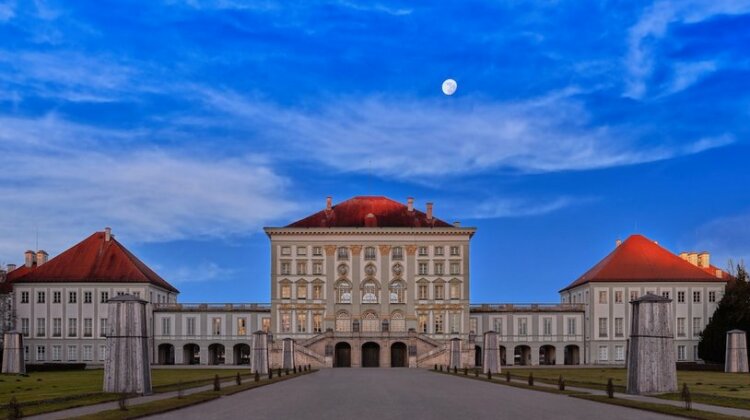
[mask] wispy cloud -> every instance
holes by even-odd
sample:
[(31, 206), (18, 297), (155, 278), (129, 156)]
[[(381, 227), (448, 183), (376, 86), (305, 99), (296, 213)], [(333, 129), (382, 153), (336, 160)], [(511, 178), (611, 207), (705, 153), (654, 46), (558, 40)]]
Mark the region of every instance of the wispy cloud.
[(183, 148), (179, 151), (151, 146), (118, 145), (119, 141), (143, 133), (97, 129), (54, 118), (40, 119), (24, 119), (0, 117), (0, 196), (6, 197), (6, 205), (0, 208), (0, 256), (8, 262), (19, 256), (19, 246), (32, 246), (35, 229), (40, 231), (40, 244), (51, 251), (59, 251), (94, 230), (110, 225), (133, 242), (164, 241), (186, 238), (233, 236), (255, 232), (265, 223), (283, 217), (296, 209), (296, 204), (287, 198), (289, 181), (278, 175), (264, 157), (250, 154), (228, 158), (213, 157), (206, 150)]
[(173, 269), (165, 268), (161, 268), (160, 272), (162, 272), (165, 278), (177, 285), (187, 283), (220, 280), (224, 278), (230, 278), (236, 274), (237, 270), (232, 268), (223, 267), (212, 261), (204, 261), (194, 265), (188, 266), (183, 265)]
[(707, 251), (711, 253), (713, 264), (721, 268), (727, 268), (727, 263), (731, 259), (735, 264), (743, 260), (746, 264), (750, 262), (750, 225), (750, 210), (710, 220), (701, 226), (684, 241), (694, 251)]
[(470, 219), (506, 218), (517, 217), (537, 216), (550, 213), (575, 205), (590, 201), (590, 199), (581, 198), (577, 199), (570, 197), (560, 197), (548, 200), (521, 199), (519, 198), (504, 198), (500, 197), (480, 201), (469, 206), (463, 206), (461, 216)]

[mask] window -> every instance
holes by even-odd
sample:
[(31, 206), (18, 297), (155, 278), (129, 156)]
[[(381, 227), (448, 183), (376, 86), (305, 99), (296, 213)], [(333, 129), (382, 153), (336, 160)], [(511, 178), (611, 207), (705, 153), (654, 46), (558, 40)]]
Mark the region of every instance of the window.
[(391, 252), (392, 254), (392, 259), (395, 260), (402, 260), (403, 258), (403, 248), (399, 247), (394, 247)]
[(607, 292), (605, 291), (599, 291), (599, 304), (607, 304)]
[(424, 262), (420, 262), (418, 265), (418, 274), (423, 275), (427, 275), (428, 273), (428, 263)]
[(523, 336), (524, 336), (528, 335), (528, 331), (527, 324), (528, 322), (526, 318), (522, 318), (518, 319), (518, 335)]
[[(86, 292), (84, 292), (84, 303), (90, 304), (91, 302), (92, 304), (92, 292), (88, 291)], [(136, 296), (139, 297), (139, 293), (137, 292), (136, 291)]]
[(494, 332), (500, 335), (502, 335), (503, 327), (503, 318), (494, 318), (493, 321), (493, 328)]
[(605, 338), (608, 336), (607, 331), (607, 318), (599, 318), (599, 332), (598, 336), (601, 337)]
[[(475, 318), (470, 318), (470, 333), (477, 333), (478, 329), (478, 320)], [(499, 331), (498, 334), (500, 334)]]
[(391, 284), (389, 292), (389, 303), (405, 303), (404, 294), (405, 296), (405, 289), (401, 282), (395, 282)]
[(428, 299), (428, 288), (427, 284), (419, 284), (418, 287), (418, 297), (420, 300), (424, 300)]
[(307, 263), (305, 262), (298, 262), (297, 265), (297, 274), (300, 275), (305, 275), (306, 273)]
[(623, 292), (621, 291), (615, 291), (615, 303), (623, 303)]
[(638, 299), (639, 294), (638, 291), (630, 291), (630, 301), (634, 301), (634, 300)]
[(677, 319), (677, 336), (680, 337), (685, 337), (686, 334), (685, 329), (685, 318), (681, 317), (680, 317), (678, 318)]
[(82, 360), (85, 361), (89, 361), (93, 360), (93, 347), (90, 345), (84, 345), (83, 347), (82, 356)]
[(460, 299), (460, 294), (461, 296), (460, 289), (460, 284), (456, 282), (450, 284), (450, 298), (453, 299)]
[(288, 256), (292, 255), (291, 254), (291, 247), (289, 246), (282, 246), (281, 249), (281, 255)]
[(543, 321), (543, 335), (548, 336), (552, 335), (552, 318), (544, 318)]
[(450, 274), (453, 275), (459, 275), (460, 273), (460, 264), (455, 262), (454, 262), (450, 264)]
[(450, 255), (453, 256), (458, 256), (460, 255), (460, 251), (459, 246), (451, 246), (450, 249)]
[(340, 282), (337, 286), (337, 303), (351, 303), (351, 285), (347, 282)]
[(39, 361), (44, 361), (46, 357), (46, 347), (44, 346), (37, 346), (36, 349), (37, 349), (36, 360)]
[(693, 337), (697, 337), (701, 334), (702, 330), (702, 319), (699, 317), (694, 317), (693, 320)]
[(188, 336), (192, 336), (196, 335), (196, 318), (194, 317), (188, 317), (190, 318), (186, 318), (186, 332)]
[(624, 330), (623, 326), (624, 322), (623, 318), (615, 318), (615, 336), (618, 337), (623, 337), (624, 335)]
[(693, 347), (693, 360), (697, 361), (700, 360), (698, 347), (699, 346), (695, 345)]
[(171, 319), (166, 317), (161, 319), (161, 331), (162, 335), (166, 335), (167, 336), (171, 335)]
[(435, 262), (434, 265), (434, 271), (436, 275), (443, 275), (444, 273), (444, 264), (441, 262)]
[(371, 247), (369, 246), (365, 248), (365, 259), (368, 260), (375, 260), (376, 258), (376, 251), (375, 247)]
[(380, 321), (375, 313), (369, 312), (362, 317), (362, 332), (376, 332), (380, 331)]
[(45, 293), (46, 292), (40, 291), (38, 292), (37, 293), (37, 303), (41, 304), (45, 303)]
[(68, 303), (72, 303), (71, 304), (77, 303), (77, 292), (76, 292), (73, 291), (69, 292), (69, 299)]
[(443, 333), (443, 315), (441, 314), (434, 314), (434, 333), (439, 334)]
[(298, 313), (297, 316), (297, 325), (296, 325), (298, 334), (299, 333), (305, 333), (307, 330), (307, 318), (306, 313)]
[(715, 303), (716, 301), (716, 292), (714, 291), (709, 291), (708, 294), (708, 301), (711, 303)]
[(55, 337), (61, 337), (62, 335), (62, 319), (60, 318), (53, 318), (53, 332), (52, 336)]
[(390, 325), (391, 331), (398, 332), (406, 332), (406, 326), (404, 316), (401, 312), (394, 312), (391, 316), (391, 321)]
[(677, 299), (678, 303), (684, 303), (685, 301), (685, 292), (683, 291), (678, 291), (677, 294)]
[(106, 345), (100, 345), (99, 348), (98, 357), (99, 361), (104, 361), (106, 358)]
[(281, 265), (281, 274), (286, 275), (287, 275), (291, 274), (290, 269), (290, 263), (288, 262), (282, 262)]
[(348, 249), (344, 247), (339, 247), (337, 251), (338, 259), (348, 259)]
[(299, 283), (297, 286), (297, 299), (307, 299), (307, 283), (302, 282), (304, 283)]
[(59, 304), (60, 302), (61, 304), (61, 292), (59, 291), (54, 291), (53, 294), (53, 303)]
[(347, 332), (351, 331), (351, 318), (347, 312), (341, 312), (337, 314), (335, 327), (337, 332)]
[(77, 346), (71, 345), (68, 346), (67, 357), (68, 361), (76, 361), (77, 359)]
[(77, 319), (75, 318), (68, 318), (68, 337), (76, 337), (77, 335)]
[(427, 256), (428, 254), (428, 252), (427, 247), (423, 246), (419, 246), (421, 247), (418, 247), (418, 255), (421, 256)]
[(53, 346), (52, 347), (52, 361), (61, 361), (61, 356), (62, 358), (61, 351), (61, 346), (59, 345), (55, 345)]
[(291, 332), (291, 317), (290, 313), (285, 312), (281, 314), (281, 332), (282, 332), (286, 333)]
[(315, 256), (322, 256), (322, 247), (318, 246), (314, 246), (312, 249), (312, 254)]
[(434, 252), (435, 256), (443, 256), (444, 254), (444, 248), (441, 246), (438, 246), (434, 247)]
[(46, 319), (44, 318), (37, 318), (36, 335), (38, 337), (44, 337), (46, 334)]
[(29, 303), (29, 293), (28, 291), (25, 291), (21, 292), (21, 303)]
[(693, 303), (700, 303), (701, 301), (701, 292), (699, 291), (693, 291)]
[(301, 246), (297, 246), (296, 250), (297, 252), (297, 256), (306, 256), (307, 254), (307, 247)]
[(670, 293), (669, 291), (662, 291), (662, 297), (668, 298), (669, 299), (671, 294)]
[(577, 323), (575, 318), (568, 318), (567, 323), (567, 334), (570, 335), (575, 335), (577, 334), (576, 329), (576, 325)]
[(93, 337), (93, 319), (91, 318), (85, 318), (84, 321), (84, 329), (83, 336), (86, 337)]
[(262, 323), (262, 330), (267, 333), (270, 332), (271, 328), (271, 320), (269, 317), (265, 317), (261, 319)]
[(101, 303), (106, 303), (109, 299), (109, 293), (107, 292), (102, 292), (100, 293), (101, 299)]
[(363, 284), (362, 297), (362, 303), (378, 303), (378, 293), (377, 288), (374, 282), (367, 282)]
[(100, 334), (99, 332), (100, 337), (106, 337), (107, 333), (107, 318), (101, 318), (100, 321)]
[(321, 333), (322, 331), (322, 316), (320, 313), (317, 313), (313, 314), (313, 332), (316, 333)]
[(608, 361), (608, 347), (606, 346), (600, 346), (599, 349), (599, 361)]
[(281, 298), (284, 299), (290, 299), (291, 297), (291, 286), (288, 284), (283, 284), (282, 283), (280, 293), (281, 291)]
[(434, 299), (437, 300), (443, 300), (444, 298), (444, 285), (442, 284), (435, 284), (434, 287)]
[(313, 262), (313, 274), (316, 275), (321, 275), (323, 272), (323, 264), (319, 262), (315, 262), (314, 264)]
[(427, 324), (428, 318), (426, 314), (419, 314), (418, 318), (419, 328), (419, 332), (423, 333), (427, 333), (428, 332), (427, 328)]
[(221, 327), (221, 323), (222, 319), (218, 317), (216, 317), (212, 319), (212, 334), (215, 335), (221, 335), (222, 328)]
[(314, 284), (313, 287), (313, 296), (312, 294), (313, 299), (318, 300), (322, 299), (322, 285), (320, 284)]
[(682, 361), (686, 360), (686, 346), (684, 345), (679, 345), (677, 349), (677, 357), (678, 361)]
[(618, 361), (623, 361), (624, 359), (624, 347), (622, 346), (615, 346), (615, 360)]
[(451, 329), (451, 333), (454, 334), (459, 333), (460, 329), (460, 314), (458, 313), (454, 313), (452, 314), (451, 315), (451, 323), (450, 327)]

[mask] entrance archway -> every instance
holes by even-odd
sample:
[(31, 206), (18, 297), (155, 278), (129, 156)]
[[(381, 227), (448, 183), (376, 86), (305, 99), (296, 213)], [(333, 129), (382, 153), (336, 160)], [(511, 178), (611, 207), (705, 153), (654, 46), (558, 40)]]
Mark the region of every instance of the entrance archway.
[(189, 343), (183, 346), (183, 363), (190, 365), (196, 364), (200, 364), (200, 347), (196, 344)]
[(208, 364), (213, 365), (225, 364), (225, 347), (221, 344), (216, 343), (209, 345), (208, 350), (209, 353), (208, 358)]
[(240, 344), (236, 344), (233, 349), (234, 359), (234, 363), (237, 365), (250, 365), (250, 345), (242, 343)]
[(542, 345), (539, 350), (539, 365), (552, 365), (556, 364), (556, 348), (551, 345)]
[(334, 367), (351, 367), (351, 347), (348, 343), (344, 342), (340, 342), (335, 345), (334, 360)]
[(175, 362), (175, 355), (174, 346), (171, 344), (165, 344), (167, 343), (158, 345), (158, 364), (163, 365), (173, 365)]
[(564, 349), (564, 365), (576, 365), (580, 364), (580, 351), (578, 345), (567, 345)]
[(391, 367), (408, 367), (407, 356), (407, 345), (401, 342), (396, 342), (391, 345)]
[(523, 365), (521, 366), (531, 365), (531, 350), (529, 346), (521, 345), (514, 348), (514, 364), (517, 365)]
[(362, 358), (361, 367), (379, 367), (379, 360), (380, 346), (376, 343), (372, 342), (368, 342), (362, 345), (361, 354)]
[(479, 367), (483, 365), (482, 350), (481, 346), (475, 345), (475, 366)]

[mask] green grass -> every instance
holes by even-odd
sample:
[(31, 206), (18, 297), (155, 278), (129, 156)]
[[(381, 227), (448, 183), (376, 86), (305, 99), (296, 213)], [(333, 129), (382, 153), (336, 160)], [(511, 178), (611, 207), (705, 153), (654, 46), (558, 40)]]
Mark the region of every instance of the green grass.
[(732, 416), (696, 410), (687, 410), (682, 407), (643, 402), (618, 398), (609, 398), (605, 396), (597, 395), (591, 395), (579, 394), (572, 397), (603, 403), (610, 404), (660, 413), (670, 415), (694, 419), (717, 420), (733, 420), (742, 419), (742, 417)]

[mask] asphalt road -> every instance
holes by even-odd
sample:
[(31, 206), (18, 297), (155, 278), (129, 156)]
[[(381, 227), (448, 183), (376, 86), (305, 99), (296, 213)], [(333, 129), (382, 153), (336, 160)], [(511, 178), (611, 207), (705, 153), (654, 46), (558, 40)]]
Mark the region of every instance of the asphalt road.
[(410, 420), (425, 419), (591, 419), (604, 418), (608, 420), (627, 419), (666, 419), (670, 417), (648, 412), (592, 402), (566, 396), (521, 389), (435, 373), (419, 369), (341, 369), (323, 369), (313, 374), (252, 390), (155, 417), (159, 419), (232, 419), (241, 418), (264, 419), (346, 419), (367, 420), (406, 419)]

